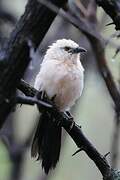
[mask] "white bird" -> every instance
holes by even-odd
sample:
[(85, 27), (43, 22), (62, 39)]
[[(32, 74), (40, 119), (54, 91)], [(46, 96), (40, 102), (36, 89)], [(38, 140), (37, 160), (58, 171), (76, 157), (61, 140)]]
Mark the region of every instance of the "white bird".
[[(77, 99), (81, 96), (83, 88), (84, 80), (84, 69), (80, 61), (80, 53), (86, 52), (86, 50), (73, 41), (69, 39), (62, 39), (58, 40), (49, 47), (44, 57), (43, 61), (41, 65), (40, 70), (36, 77), (34, 86), (37, 90), (45, 92), (50, 99), (54, 98), (54, 102), (59, 110), (64, 112), (69, 110), (75, 103)], [(32, 149), (32, 156), (35, 157), (38, 155), (38, 159), (42, 159), (42, 166), (47, 174), (50, 169), (55, 167), (57, 162), (59, 159), (60, 150), (61, 142), (61, 127), (54, 124), (51, 115), (46, 112), (42, 114), (33, 140)]]

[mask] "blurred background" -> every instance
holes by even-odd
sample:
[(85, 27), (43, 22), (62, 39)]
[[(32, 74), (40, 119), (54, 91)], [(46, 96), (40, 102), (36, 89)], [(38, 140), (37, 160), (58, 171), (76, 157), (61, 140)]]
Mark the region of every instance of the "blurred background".
[[(113, 143), (116, 130), (115, 127), (116, 121), (115, 117), (114, 104), (107, 89), (104, 81), (99, 72), (94, 53), (88, 40), (81, 32), (68, 22), (58, 15), (46, 35), (37, 53), (31, 52), (32, 60), (26, 73), (24, 79), (33, 86), (36, 75), (39, 70), (41, 61), (48, 46), (57, 39), (65, 38), (72, 39), (87, 49), (87, 54), (82, 56), (82, 60), (81, 61), (85, 70), (85, 84), (83, 93), (80, 99), (71, 111), (74, 116), (75, 121), (82, 126), (82, 130), (88, 138), (99, 151), (100, 153), (104, 155), (108, 152), (112, 153), (107, 158), (110, 164), (113, 151), (118, 149), (117, 160), (114, 166), (120, 168), (120, 145), (115, 147)], [(67, 180), (80, 179), (84, 180), (93, 179), (101, 179), (101, 175), (95, 165), (87, 156), (83, 151), (72, 157), (72, 154), (78, 149), (70, 137), (63, 130), (62, 147), (60, 159), (56, 169), (46, 176), (42, 170), (40, 162), (37, 161), (31, 158), (30, 149), (31, 138), (39, 115), (37, 107), (21, 105), (16, 107), (15, 112), (10, 115), (1, 132), (0, 151), (0, 180), (62, 180), (60, 179)], [(117, 86), (119, 89), (120, 73), (120, 55), (115, 56), (116, 47), (119, 47), (120, 42), (118, 38), (112, 38), (111, 43), (107, 42), (115, 32), (114, 25), (105, 26), (112, 21), (101, 8), (97, 8), (97, 21), (96, 26), (99, 32), (106, 41), (107, 43), (103, 45), (105, 49), (105, 52), (108, 65), (112, 73)], [(11, 0), (0, 0), (0, 47), (3, 47), (5, 42), (14, 28), (16, 23), (24, 12), (27, 0)], [(73, 6), (76, 1), (69, 0), (70, 8), (74, 8)]]

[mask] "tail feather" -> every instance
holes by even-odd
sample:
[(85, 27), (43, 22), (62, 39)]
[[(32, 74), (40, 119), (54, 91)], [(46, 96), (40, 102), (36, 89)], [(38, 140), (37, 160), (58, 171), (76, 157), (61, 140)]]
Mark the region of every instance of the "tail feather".
[(49, 170), (56, 167), (56, 165), (59, 159), (61, 144), (61, 127), (56, 125), (53, 121), (53, 119), (51, 115), (46, 112), (42, 114), (38, 124), (38, 126), (35, 134), (34, 137), (32, 145), (31, 153), (32, 157), (37, 157), (38, 155), (38, 160), (41, 159), (42, 161), (42, 166), (44, 169), (46, 174), (48, 174)]

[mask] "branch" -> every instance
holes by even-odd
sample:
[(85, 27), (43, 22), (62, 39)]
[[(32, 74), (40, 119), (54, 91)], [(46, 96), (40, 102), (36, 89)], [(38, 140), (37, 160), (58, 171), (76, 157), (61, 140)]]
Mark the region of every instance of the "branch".
[[(78, 19), (77, 17), (72, 15), (73, 14), (69, 12), (71, 11), (66, 12), (62, 9), (59, 13), (58, 15), (65, 19), (66, 20), (74, 26), (84, 33), (85, 32), (87, 34), (91, 35), (91, 37), (95, 38), (100, 39), (102, 38), (100, 34), (99, 35), (97, 28), (96, 30), (94, 26), (94, 28), (92, 27), (91, 29), (91, 23), (89, 23), (85, 21), (81, 18)], [(58, 9), (56, 5), (52, 4), (51, 2), (47, 3), (47, 0), (39, 0), (37, 1), (41, 3), (52, 11), (56, 13), (58, 13)]]
[[(79, 17), (75, 15), (80, 12), (74, 12), (74, 14), (69, 10), (70, 11), (66, 13), (66, 12), (62, 10), (62, 11), (60, 14), (62, 17), (66, 19), (77, 28), (87, 37), (90, 42), (92, 47), (94, 50), (99, 70), (104, 80), (108, 90), (115, 105), (115, 109), (118, 115), (119, 113), (120, 115), (120, 93), (118, 90), (111, 72), (107, 64), (107, 59), (106, 61), (104, 49), (103, 42), (99, 33), (96, 27), (97, 22), (95, 21), (94, 20), (94, 24), (90, 22), (91, 20), (92, 19), (88, 17), (87, 21), (85, 20), (83, 20)], [(44, 3), (47, 1), (45, 0), (37, 0), (42, 3), (50, 9), (55, 12), (58, 12), (58, 10), (56, 6), (50, 3), (48, 4)], [(91, 16), (90, 12), (89, 11), (89, 16)], [(94, 14), (91, 11), (92, 15)], [(95, 12), (94, 15), (95, 16), (96, 16)], [(96, 19), (96, 17), (93, 18)], [(94, 31), (93, 29), (94, 26)]]
[(113, 100), (115, 105), (115, 109), (118, 114), (119, 114), (120, 110), (120, 92), (118, 90), (114, 81), (114, 79), (108, 67), (106, 57), (105, 59), (105, 54), (104, 49), (101, 42), (100, 41), (96, 39), (91, 39), (93, 38), (89, 37), (88, 38), (90, 41), (94, 51), (98, 65), (99, 70), (105, 82), (109, 92)]
[(96, 0), (96, 3), (103, 8), (106, 13), (112, 18), (113, 22), (114, 25), (115, 23), (115, 26), (116, 30), (120, 30), (120, 0)]
[[(96, 165), (100, 171), (103, 176), (103, 179), (106, 180), (119, 180), (113, 177), (115, 175), (119, 177), (120, 179), (120, 172), (118, 171), (113, 170), (108, 163), (105, 157), (100, 154), (96, 149), (89, 141), (84, 135), (80, 127), (75, 123), (73, 125), (73, 121), (66, 116), (66, 114), (58, 111), (58, 110), (53, 103), (53, 107), (54, 108), (48, 108), (48, 111), (55, 117), (56, 121), (57, 121), (61, 122), (61, 126), (64, 127), (64, 128), (74, 141), (76, 143), (77, 147), (81, 149), (86, 152), (86, 153), (92, 161), (93, 160)], [(38, 94), (39, 92), (22, 80), (22, 81), (18, 87), (20, 87), (22, 86), (23, 93), (24, 92), (26, 91), (25, 95), (26, 94), (29, 96)], [(70, 129), (72, 125), (72, 129), (70, 131)], [(40, 97), (39, 95), (39, 100), (41, 100)], [(53, 102), (51, 102), (52, 105)], [(48, 101), (50, 101), (49, 99)], [(39, 109), (40, 111), (40, 108)]]
[[(41, 42), (46, 33), (57, 14), (38, 2), (37, 0), (29, 0), (25, 10), (25, 12), (17, 24), (14, 31), (12, 33), (9, 40), (6, 44), (5, 48), (2, 53), (1, 51), (0, 58), (0, 66), (4, 62), (6, 62), (6, 66), (5, 68), (1, 68), (0, 75), (0, 106), (1, 104), (0, 113), (0, 128), (1, 128), (6, 118), (12, 109), (14, 105), (14, 102), (16, 94), (16, 88), (24, 74), (25, 71), (30, 61), (30, 57), (29, 54), (30, 49), (28, 43), (29, 39), (32, 42), (35, 48), (36, 49)], [(54, 0), (48, 0), (54, 4), (59, 8), (63, 6), (65, 4), (66, 0), (60, 0), (62, 1)]]
[[(114, 167), (115, 168), (117, 164), (118, 154), (119, 136), (120, 118), (120, 92), (118, 88), (117, 87), (111, 72), (108, 66), (107, 61), (105, 56), (105, 52), (104, 47), (100, 39), (93, 38), (88, 34), (86, 34), (87, 37), (90, 42), (91, 45), (93, 49), (93, 51), (96, 57), (96, 59), (98, 66), (100, 72), (105, 82), (109, 92), (113, 101), (115, 106), (114, 105), (116, 115), (115, 116), (115, 127), (113, 139), (112, 148), (112, 167)], [(95, 17), (94, 19), (96, 19), (96, 13), (95, 15), (94, 13)], [(97, 25), (97, 20), (96, 23), (95, 21), (96, 25)]]
[(18, 85), (17, 88), (27, 96), (34, 97), (36, 93), (37, 92), (38, 92), (35, 88), (30, 86), (29, 84), (22, 79)]
[[(106, 84), (108, 90), (115, 105), (115, 109), (118, 114), (120, 113), (120, 94), (119, 90), (118, 90), (113, 77), (111, 72), (107, 64), (107, 61), (105, 57), (105, 54), (103, 42), (101, 38), (100, 39), (98, 34), (98, 36), (93, 36), (90, 31), (93, 27), (90, 21), (92, 20), (88, 17), (88, 20), (84, 22), (84, 21), (82, 22), (83, 24), (82, 26), (84, 27), (84, 25), (89, 24), (88, 30), (87, 31), (85, 30), (81, 27), (78, 25), (81, 25), (81, 19), (81, 18), (77, 16), (77, 19), (78, 23), (76, 27), (83, 32), (83, 34), (87, 37), (90, 42), (93, 49), (95, 53), (96, 58), (99, 70)], [(97, 31), (99, 30), (96, 30), (97, 22), (94, 21), (94, 27), (95, 31)], [(75, 19), (76, 13), (80, 13), (78, 12), (74, 12), (74, 14), (70, 10), (71, 15), (73, 14), (73, 15)], [(95, 12), (94, 15), (95, 16), (96, 16)], [(91, 16), (91, 14), (88, 15)], [(93, 18), (96, 19), (96, 17)], [(96, 33), (100, 34), (98, 32)], [(92, 14), (93, 16), (93, 13)], [(87, 32), (88, 31), (90, 32)]]
[(25, 139), (24, 141), (20, 142), (21, 141), (16, 142), (16, 134), (14, 130), (15, 130), (13, 126), (14, 126), (14, 117), (9, 116), (9, 117), (6, 122), (4, 126), (1, 131), (1, 135), (0, 137), (6, 148), (8, 152), (10, 160), (11, 160), (12, 165), (10, 173), (10, 177), (9, 180), (21, 180), (22, 176), (22, 172), (24, 164), (24, 160), (26, 152), (30, 146), (32, 137), (33, 136), (34, 128), (32, 128), (32, 129), (28, 135)]
[(15, 103), (18, 104), (34, 105), (36, 104), (37, 105), (41, 107), (48, 108), (52, 108), (52, 105), (47, 103), (48, 102), (46, 102), (42, 100), (38, 100), (36, 97), (32, 98), (34, 97), (29, 97), (17, 96), (16, 99)]

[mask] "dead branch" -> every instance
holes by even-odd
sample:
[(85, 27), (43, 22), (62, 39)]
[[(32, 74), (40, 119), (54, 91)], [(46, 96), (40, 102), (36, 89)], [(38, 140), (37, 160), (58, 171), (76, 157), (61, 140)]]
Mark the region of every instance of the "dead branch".
[[(61, 126), (64, 127), (64, 128), (74, 141), (79, 149), (81, 149), (86, 152), (86, 153), (92, 161), (93, 160), (96, 165), (100, 171), (103, 176), (103, 179), (106, 180), (119, 180), (115, 178), (118, 176), (119, 176), (120, 179), (120, 172), (118, 171), (113, 170), (108, 163), (104, 155), (103, 157), (89, 141), (85, 136), (82, 131), (80, 126), (78, 126), (75, 122), (73, 126), (73, 127), (70, 132), (71, 123), (72, 125), (73, 123), (74, 122), (65, 115), (67, 114), (59, 112), (55, 105), (48, 99), (47, 102), (48, 102), (53, 105), (53, 108), (47, 108), (47, 112), (48, 110), (53, 115), (56, 120), (57, 121), (61, 122)], [(26, 96), (31, 96), (41, 93), (24, 81), (22, 79), (22, 81), (18, 87), (20, 87), (21, 91), (28, 95)], [(39, 96), (39, 100), (41, 100), (41, 96)], [(40, 107), (39, 110), (41, 111)], [(117, 175), (116, 176), (116, 177), (113, 176)], [(46, 102), (46, 98), (45, 101)]]
[[(67, 12), (62, 9), (59, 13), (58, 15), (65, 19), (66, 20), (77, 28), (82, 32), (91, 35), (91, 37), (99, 39), (102, 39), (101, 35), (96, 31), (98, 30), (94, 28), (96, 27), (92, 28), (91, 27), (91, 23), (85, 21), (81, 18), (78, 19), (75, 15), (74, 17), (72, 12), (71, 14), (71, 11), (67, 11)], [(51, 2), (47, 3), (47, 0), (37, 0), (45, 6), (52, 11), (56, 13), (58, 13), (58, 9), (56, 5), (49, 3)]]
[(96, 0), (96, 3), (103, 8), (106, 13), (112, 18), (113, 22), (112, 24), (116, 24), (115, 25), (116, 30), (120, 30), (120, 0)]
[[(117, 88), (116, 83), (115, 85), (114, 79), (110, 70), (107, 64), (107, 62), (105, 56), (104, 47), (103, 43), (100, 38), (93, 37), (90, 33), (86, 33), (86, 31), (82, 31), (86, 36), (90, 42), (96, 56), (96, 58), (99, 70), (105, 82), (109, 92), (115, 104), (115, 106), (116, 112), (120, 112), (120, 93)], [(87, 23), (90, 24), (91, 24), (90, 19), (89, 17)], [(97, 26), (97, 22), (95, 21), (94, 22), (94, 26), (96, 27)], [(96, 15), (94, 12), (94, 19), (96, 20)], [(78, 11), (77, 13), (79, 13)], [(96, 29), (98, 28), (94, 28)], [(92, 14), (93, 16), (93, 13)], [(81, 19), (80, 20), (81, 22)], [(92, 29), (92, 26), (91, 27)]]
[[(105, 55), (105, 51), (104, 46), (101, 40), (100, 39), (91, 37), (89, 34), (86, 34), (86, 36), (90, 42), (91, 46), (96, 57), (97, 65), (98, 63), (98, 68), (105, 82), (111, 97), (113, 101), (115, 106), (114, 105), (115, 111), (115, 127), (112, 146), (112, 158), (111, 156), (112, 162), (112, 167), (114, 167), (115, 168), (117, 164), (118, 150), (119, 135), (120, 117), (120, 92), (116, 85), (114, 81), (114, 79), (110, 70), (108, 66), (107, 61)], [(97, 25), (97, 21), (94, 21), (95, 25), (96, 27)], [(96, 19), (96, 14), (94, 14), (94, 19)], [(90, 18), (87, 19), (90, 21)], [(93, 16), (93, 13), (92, 14)]]

